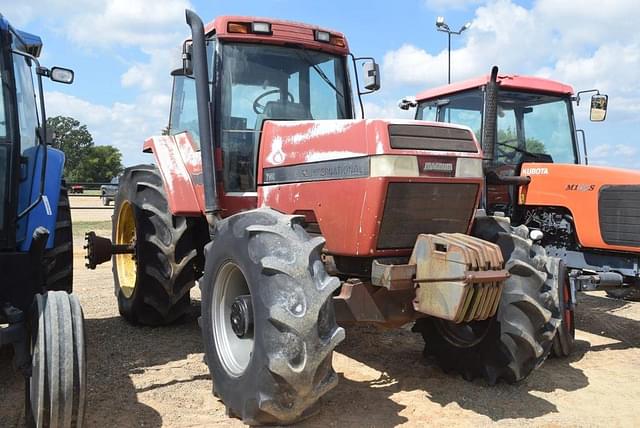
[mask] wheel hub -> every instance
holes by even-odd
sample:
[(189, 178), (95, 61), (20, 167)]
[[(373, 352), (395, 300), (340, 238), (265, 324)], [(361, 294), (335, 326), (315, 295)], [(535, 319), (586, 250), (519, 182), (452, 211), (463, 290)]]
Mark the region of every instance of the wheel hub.
[(242, 295), (235, 298), (231, 308), (230, 319), (233, 331), (238, 338), (243, 338), (253, 334), (253, 312), (251, 304), (251, 295)]

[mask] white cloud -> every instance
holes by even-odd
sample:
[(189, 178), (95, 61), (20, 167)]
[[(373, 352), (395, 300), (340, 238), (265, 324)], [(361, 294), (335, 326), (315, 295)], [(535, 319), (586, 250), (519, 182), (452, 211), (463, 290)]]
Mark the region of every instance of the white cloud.
[[(401, 110), (398, 106), (396, 101), (390, 101), (382, 103), (379, 103), (368, 101), (364, 102), (365, 117), (371, 119), (384, 119), (395, 118), (412, 119), (415, 115), (415, 110), (412, 109), (408, 110)], [(359, 117), (359, 110), (357, 110), (357, 117)]]
[(155, 0), (151, 2), (147, 0), (110, 0), (92, 2), (92, 7), (85, 9), (74, 8), (77, 12), (71, 12), (66, 27), (66, 31), (71, 40), (82, 46), (92, 47), (125, 46), (138, 46), (142, 49), (148, 49), (162, 47), (172, 44), (187, 34), (184, 13), (185, 8), (192, 8), (189, 0)]
[[(115, 103), (109, 106), (94, 104), (80, 98), (59, 92), (54, 91), (45, 93), (48, 116), (60, 115), (73, 117), (88, 127), (96, 144), (107, 144), (117, 146), (123, 153), (127, 164), (145, 162), (151, 162), (152, 158), (142, 153), (142, 145), (145, 139), (152, 135), (160, 135), (162, 128), (168, 123), (168, 113), (169, 97), (160, 95), (149, 99), (139, 100), (135, 103)], [(142, 104), (145, 108), (139, 108)]]

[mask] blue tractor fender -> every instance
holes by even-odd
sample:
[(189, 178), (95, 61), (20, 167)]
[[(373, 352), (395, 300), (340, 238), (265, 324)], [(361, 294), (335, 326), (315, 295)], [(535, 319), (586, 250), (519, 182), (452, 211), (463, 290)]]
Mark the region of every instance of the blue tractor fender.
[[(47, 146), (47, 162), (45, 172), (45, 182), (42, 200), (23, 218), (18, 223), (17, 236), (19, 251), (28, 251), (30, 247), (34, 230), (40, 226), (45, 227), (50, 233), (47, 243), (46, 249), (53, 248), (54, 242), (61, 183), (65, 158), (64, 153), (57, 149)], [(43, 155), (42, 146), (37, 146), (27, 151), (33, 150), (33, 153), (24, 153), (29, 160), (27, 175), (28, 179), (21, 183), (19, 191), (20, 195), (20, 204), (21, 210), (30, 205), (38, 197), (40, 190), (40, 175), (42, 171)], [(35, 158), (35, 162), (30, 161)]]

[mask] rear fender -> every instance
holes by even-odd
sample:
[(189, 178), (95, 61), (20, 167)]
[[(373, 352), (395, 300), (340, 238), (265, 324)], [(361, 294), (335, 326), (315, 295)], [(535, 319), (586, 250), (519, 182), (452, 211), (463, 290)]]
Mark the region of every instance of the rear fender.
[[(44, 192), (41, 202), (18, 223), (18, 233), (19, 251), (28, 251), (31, 245), (33, 232), (39, 226), (45, 227), (50, 233), (46, 248), (51, 249), (54, 243), (60, 188), (65, 158), (64, 154), (60, 150), (47, 146), (47, 160)], [(21, 184), (20, 188), (21, 210), (32, 203), (38, 197), (40, 190), (40, 176), (42, 169), (43, 155), (42, 146), (37, 146), (28, 150), (34, 150), (33, 156), (29, 153), (25, 153), (25, 157), (30, 160), (35, 159), (29, 169), (30, 180)]]
[(153, 153), (156, 165), (163, 179), (163, 183), (170, 210), (173, 215), (188, 216), (200, 216), (204, 211), (204, 200), (201, 159), (200, 152), (189, 134), (185, 132), (172, 136), (158, 136), (149, 138), (143, 145), (143, 151), (147, 153)]

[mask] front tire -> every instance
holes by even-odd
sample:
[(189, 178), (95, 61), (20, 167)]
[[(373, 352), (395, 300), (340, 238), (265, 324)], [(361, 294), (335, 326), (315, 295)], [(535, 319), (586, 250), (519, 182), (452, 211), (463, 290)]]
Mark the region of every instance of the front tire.
[(558, 278), (547, 271), (546, 265), (549, 260), (543, 248), (528, 241), (526, 227), (512, 229), (507, 219), (481, 216), (476, 219), (472, 235), (500, 245), (505, 262), (505, 267), (511, 275), (506, 281), (496, 316), (489, 320), (457, 324), (434, 318), (424, 318), (417, 321), (413, 330), (421, 333), (425, 341), (425, 355), (433, 355), (444, 370), (459, 372), (467, 381), (483, 376), (491, 385), (502, 379), (512, 384), (523, 379), (544, 362), (550, 352), (554, 336), (561, 319), (558, 298)]
[(202, 292), (202, 330), (206, 358), (213, 380), (215, 394), (222, 399), (231, 414), (250, 424), (289, 424), (308, 416), (312, 405), (337, 384), (338, 378), (332, 367), (332, 356), (335, 346), (344, 339), (344, 330), (336, 325), (331, 295), (340, 285), (339, 279), (327, 275), (319, 255), (325, 239), (309, 237), (302, 227), (300, 218), (281, 214), (269, 209), (259, 209), (238, 214), (221, 221), (214, 240), (205, 247), (206, 264), (204, 277), (199, 281)]
[(112, 243), (117, 244), (134, 244), (135, 254), (113, 255), (113, 269), (115, 288), (120, 314), (132, 324), (157, 325), (167, 324), (182, 318), (190, 309), (190, 299), (189, 292), (195, 283), (197, 273), (198, 251), (194, 224), (184, 217), (173, 216), (170, 212), (161, 177), (156, 167), (152, 165), (140, 165), (125, 169), (116, 198), (114, 209)]
[(26, 392), (26, 407), (27, 421), (30, 426), (41, 427), (56, 426), (62, 428), (82, 427), (86, 401), (86, 350), (84, 332), (84, 319), (80, 305), (76, 297), (63, 291), (51, 291), (44, 295), (36, 294), (31, 321), (31, 339), (32, 373), (27, 379)]

